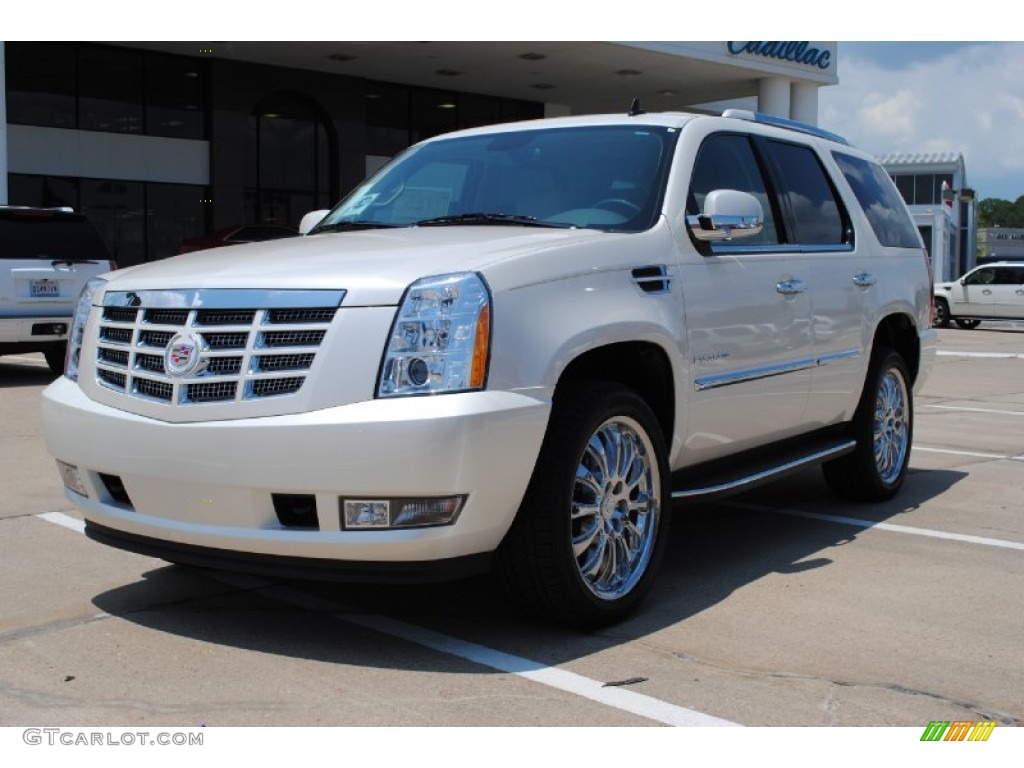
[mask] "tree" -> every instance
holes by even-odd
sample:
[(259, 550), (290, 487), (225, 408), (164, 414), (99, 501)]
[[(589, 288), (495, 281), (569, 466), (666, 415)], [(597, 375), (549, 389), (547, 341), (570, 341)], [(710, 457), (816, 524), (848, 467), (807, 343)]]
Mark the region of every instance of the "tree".
[(977, 206), (978, 226), (982, 228), (995, 227), (1001, 227), (1024, 228), (1024, 194), (1013, 202), (996, 198), (987, 198), (980, 201)]

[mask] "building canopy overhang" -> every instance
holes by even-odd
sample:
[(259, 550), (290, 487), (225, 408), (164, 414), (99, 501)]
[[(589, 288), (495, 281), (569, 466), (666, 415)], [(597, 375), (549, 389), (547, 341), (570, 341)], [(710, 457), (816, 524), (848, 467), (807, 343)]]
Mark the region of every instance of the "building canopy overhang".
[(625, 111), (636, 97), (647, 111), (687, 110), (704, 103), (758, 96), (762, 81), (774, 77), (817, 86), (837, 83), (836, 43), (794, 42), (510, 42), (118, 42), (110, 44), (188, 55), (288, 67), (381, 81), (562, 105), (574, 114)]

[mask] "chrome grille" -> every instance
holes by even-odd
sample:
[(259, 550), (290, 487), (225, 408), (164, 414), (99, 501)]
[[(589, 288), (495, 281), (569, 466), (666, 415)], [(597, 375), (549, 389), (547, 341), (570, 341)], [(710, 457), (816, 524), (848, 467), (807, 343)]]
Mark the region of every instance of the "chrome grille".
[[(182, 406), (252, 400), (292, 395), (301, 389), (345, 293), (341, 291), (287, 291), (216, 290), (212, 291), (167, 291), (107, 292), (97, 334), (96, 381), (104, 387), (132, 397)], [(199, 351), (190, 353), (189, 343)]]
[(188, 310), (175, 309), (171, 310), (159, 309), (146, 309), (144, 316), (144, 322), (151, 324), (168, 325), (184, 325), (188, 317)]

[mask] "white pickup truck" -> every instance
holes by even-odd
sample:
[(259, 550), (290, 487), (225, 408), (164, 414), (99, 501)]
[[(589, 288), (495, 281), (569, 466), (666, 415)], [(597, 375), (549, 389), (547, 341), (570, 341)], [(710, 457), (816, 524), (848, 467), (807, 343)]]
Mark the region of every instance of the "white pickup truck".
[(297, 577), (397, 581), (454, 578), (494, 567), (520, 603), (571, 626), (591, 627), (618, 620), (639, 605), (665, 552), (673, 503), (739, 490), (809, 465), (822, 463), (830, 488), (847, 497), (876, 501), (896, 494), (906, 474), (913, 429), (913, 390), (923, 382), (934, 357), (930, 271), (926, 251), (891, 180), (870, 157), (818, 128), (738, 110), (722, 115), (640, 114), (573, 117), (477, 128), (431, 139), (408, 149), (328, 212), (312, 215), (299, 238), (204, 252), (123, 270), (90, 282), (75, 317), (68, 371), (44, 393), (45, 436), (72, 501), (84, 512), (87, 534), (97, 541), (175, 562)]

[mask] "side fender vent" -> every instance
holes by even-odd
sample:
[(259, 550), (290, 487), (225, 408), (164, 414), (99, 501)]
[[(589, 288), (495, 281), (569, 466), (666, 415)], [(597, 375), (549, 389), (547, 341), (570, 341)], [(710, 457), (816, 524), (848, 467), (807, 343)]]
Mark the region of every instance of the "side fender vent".
[(671, 291), (671, 280), (668, 276), (667, 266), (661, 265), (650, 265), (652, 266), (639, 267), (632, 270), (632, 282), (638, 286), (645, 294), (663, 294)]

